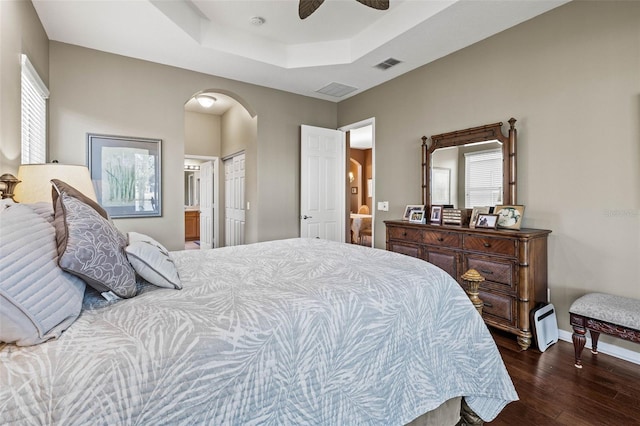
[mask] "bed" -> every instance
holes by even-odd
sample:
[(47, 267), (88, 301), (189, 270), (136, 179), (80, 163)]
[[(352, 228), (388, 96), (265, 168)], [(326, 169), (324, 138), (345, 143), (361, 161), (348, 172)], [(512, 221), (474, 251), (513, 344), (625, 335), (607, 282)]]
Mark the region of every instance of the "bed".
[[(288, 239), (233, 247), (164, 253), (164, 264), (176, 269), (174, 275), (164, 273), (164, 282), (152, 284), (138, 274), (142, 268), (137, 264), (134, 294), (106, 300), (95, 287), (73, 279), (73, 297), (82, 299), (75, 319), (63, 318), (64, 329), (40, 330), (43, 342), (0, 343), (0, 417), (4, 424), (149, 424), (274, 425), (297, 424), (405, 425), (463, 396), (466, 404), (485, 421), (491, 421), (517, 395), (491, 335), (465, 293), (445, 272), (426, 262), (387, 251), (315, 239)], [(17, 275), (32, 266), (31, 253), (49, 243), (33, 242), (34, 233), (61, 242), (45, 208), (14, 204), (0, 211), (2, 268)], [(2, 295), (4, 315), (11, 295), (3, 274)], [(135, 245), (130, 234), (123, 252)], [(11, 221), (6, 211), (21, 219)], [(30, 232), (20, 231), (23, 221)]]

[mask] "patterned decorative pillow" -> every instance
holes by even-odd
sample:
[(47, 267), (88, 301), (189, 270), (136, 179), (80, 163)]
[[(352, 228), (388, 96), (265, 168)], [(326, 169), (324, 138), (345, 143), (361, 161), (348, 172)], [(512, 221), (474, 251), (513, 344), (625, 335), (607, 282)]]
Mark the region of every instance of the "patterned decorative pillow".
[(135, 270), (144, 280), (159, 287), (175, 289), (182, 289), (182, 284), (178, 274), (177, 269), (166, 248), (156, 241), (152, 239), (146, 241), (142, 240), (135, 241), (126, 248), (127, 257)]
[(0, 269), (3, 275), (0, 284), (0, 342), (15, 343), (20, 346), (34, 345), (59, 336), (73, 323), (80, 313), (86, 284), (80, 279), (60, 269), (57, 264), (57, 252), (54, 227), (47, 220), (25, 204), (15, 204), (0, 210)]
[(129, 298), (136, 295), (136, 283), (134, 270), (128, 261), (125, 253), (126, 239), (92, 204), (87, 203), (84, 196), (80, 196), (69, 190), (70, 186), (66, 184), (60, 186), (60, 181), (51, 180), (57, 194), (54, 198), (54, 226), (56, 230), (59, 258), (59, 264), (61, 268), (81, 278), (89, 285), (101, 292), (111, 292), (120, 297)]

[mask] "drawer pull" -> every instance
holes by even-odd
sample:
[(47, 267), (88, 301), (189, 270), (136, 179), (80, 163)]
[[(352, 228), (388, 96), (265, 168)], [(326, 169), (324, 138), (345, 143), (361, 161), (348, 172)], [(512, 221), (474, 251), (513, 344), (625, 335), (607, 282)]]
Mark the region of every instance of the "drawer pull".
[(484, 306), (490, 308), (494, 306), (491, 303), (487, 302), (483, 302), (483, 304)]
[(493, 272), (488, 270), (482, 270), (479, 272), (482, 272), (484, 274), (489, 275), (493, 274)]
[(486, 242), (482, 244), (485, 246), (483, 247), (487, 248), (491, 247), (491, 244), (487, 242)]
[(437, 241), (442, 242), (444, 241), (444, 238), (440, 237), (439, 238), (438, 236)]
[(407, 236), (407, 232), (405, 230), (405, 233), (404, 231), (402, 235), (405, 237)]

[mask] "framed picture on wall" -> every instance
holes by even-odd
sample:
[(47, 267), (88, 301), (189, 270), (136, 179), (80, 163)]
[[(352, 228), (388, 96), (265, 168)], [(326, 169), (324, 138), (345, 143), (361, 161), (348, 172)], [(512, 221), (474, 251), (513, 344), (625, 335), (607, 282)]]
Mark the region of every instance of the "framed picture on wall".
[(108, 213), (113, 218), (157, 217), (162, 215), (161, 205), (161, 140), (142, 138), (94, 134), (88, 133), (87, 138), (87, 161), (98, 202)]

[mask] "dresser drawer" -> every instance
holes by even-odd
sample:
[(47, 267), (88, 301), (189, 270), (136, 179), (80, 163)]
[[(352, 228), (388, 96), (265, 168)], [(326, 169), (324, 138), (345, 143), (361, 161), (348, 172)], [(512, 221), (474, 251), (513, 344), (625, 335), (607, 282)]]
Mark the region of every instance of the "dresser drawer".
[(416, 245), (406, 244), (400, 244), (393, 242), (389, 242), (387, 246), (387, 250), (390, 251), (410, 256), (412, 257), (421, 258), (420, 253), (420, 247)]
[(461, 239), (459, 233), (453, 233), (442, 231), (433, 231), (429, 230), (423, 232), (424, 243), (429, 244), (449, 247), (450, 248), (459, 248), (461, 245)]
[(389, 227), (388, 230), (388, 235), (389, 239), (396, 239), (409, 242), (415, 242), (420, 243), (423, 241), (422, 237), (423, 231), (419, 229), (408, 228), (396, 227)]
[(463, 237), (463, 248), (466, 250), (478, 251), (493, 254), (497, 254), (515, 257), (517, 256), (517, 241), (513, 239), (476, 235), (465, 234)]
[(503, 291), (515, 291), (517, 281), (516, 276), (517, 270), (516, 263), (512, 261), (480, 256), (465, 255), (465, 271), (469, 269), (475, 269), (484, 277), (486, 281), (491, 282), (503, 287)]
[(479, 295), (480, 298), (483, 302), (483, 317), (487, 318), (497, 323), (512, 326), (516, 325), (516, 299), (505, 295), (495, 293), (487, 292), (480, 290)]

